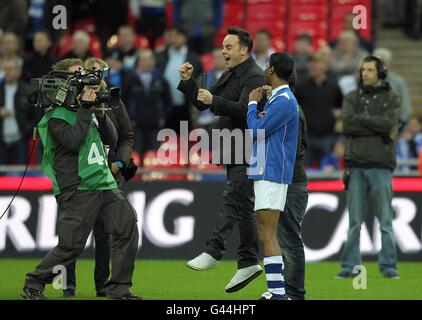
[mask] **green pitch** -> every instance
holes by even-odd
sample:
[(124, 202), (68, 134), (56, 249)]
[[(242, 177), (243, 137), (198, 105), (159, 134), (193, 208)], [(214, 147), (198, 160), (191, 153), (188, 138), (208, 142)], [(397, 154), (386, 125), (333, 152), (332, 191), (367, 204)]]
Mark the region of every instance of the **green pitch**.
[[(174, 261), (138, 260), (135, 271), (133, 292), (145, 299), (183, 299), (190, 300), (201, 299), (210, 300), (241, 299), (255, 300), (267, 289), (264, 274), (237, 293), (228, 294), (224, 292), (224, 287), (235, 272), (236, 265), (235, 261), (223, 261), (218, 269), (200, 272), (189, 269), (185, 266), (185, 261)], [(399, 270), (402, 279), (396, 280), (382, 278), (378, 271), (376, 263), (364, 263), (367, 270), (367, 289), (354, 290), (352, 279), (335, 280), (334, 276), (340, 270), (338, 262), (324, 262), (322, 263), (311, 263), (306, 265), (306, 279), (307, 299), (337, 300), (342, 299), (364, 300), (369, 299), (422, 299), (422, 263), (399, 263)], [(23, 284), (25, 273), (33, 269), (40, 260), (0, 259), (0, 299), (20, 299), (19, 295)], [(95, 299), (95, 293), (93, 279), (93, 272), (94, 262), (90, 260), (80, 260), (77, 264), (77, 291), (78, 299)], [(62, 299), (62, 292), (47, 285), (46, 296), (50, 299)]]

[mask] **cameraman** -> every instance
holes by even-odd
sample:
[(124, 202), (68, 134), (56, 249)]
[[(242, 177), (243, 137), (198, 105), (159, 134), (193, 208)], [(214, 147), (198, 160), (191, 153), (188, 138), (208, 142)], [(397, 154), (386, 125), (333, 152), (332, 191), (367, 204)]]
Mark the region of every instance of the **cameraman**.
[[(124, 105), (121, 100), (119, 107), (104, 111), (97, 111), (96, 113), (101, 115), (105, 112), (107, 116), (113, 123), (116, 129), (118, 138), (116, 148), (110, 148), (108, 155), (109, 165), (111, 171), (116, 178), (117, 182), (121, 181), (121, 170), (127, 170), (131, 163), (131, 159), (130, 154), (132, 150), (133, 140), (133, 133), (130, 121)], [(104, 286), (110, 274), (110, 269), (109, 265), (110, 257), (110, 235), (105, 233), (102, 223), (96, 223), (94, 227), (95, 251), (95, 263), (94, 276), (96, 292), (97, 297), (105, 297)], [(76, 285), (76, 276), (75, 272), (76, 264), (76, 260), (67, 266), (67, 289), (64, 290), (64, 298), (75, 297)], [(84, 69), (88, 71), (102, 70), (109, 67), (104, 60), (97, 58), (89, 58), (84, 61)], [(103, 79), (101, 85), (88, 86), (96, 91), (107, 89), (107, 85)], [(107, 107), (104, 103), (101, 107)]]
[[(94, 89), (85, 87), (79, 97), (79, 108), (73, 111), (65, 107), (55, 106), (43, 116), (37, 127), (44, 147), (42, 166), (44, 173), (53, 180), (53, 189), (58, 205), (58, 245), (50, 251), (33, 272), (27, 274), (23, 290), (21, 294), (23, 298), (33, 300), (44, 300), (44, 285), (52, 282), (57, 273), (57, 267), (61, 272), (81, 254), (90, 233), (96, 223), (102, 224), (106, 233), (112, 234), (112, 266), (113, 270), (110, 280), (105, 283), (104, 288), (107, 297), (114, 299), (135, 300), (140, 299), (131, 294), (132, 278), (138, 246), (137, 214), (127, 200), (125, 195), (117, 188), (117, 184), (108, 167), (104, 150), (103, 143), (115, 148), (117, 140), (116, 130), (106, 114), (94, 116), (90, 108), (95, 104), (96, 96)], [(78, 59), (66, 59), (59, 62), (54, 66), (55, 70), (69, 71), (69, 75), (74, 75), (76, 71), (82, 70), (82, 61)]]

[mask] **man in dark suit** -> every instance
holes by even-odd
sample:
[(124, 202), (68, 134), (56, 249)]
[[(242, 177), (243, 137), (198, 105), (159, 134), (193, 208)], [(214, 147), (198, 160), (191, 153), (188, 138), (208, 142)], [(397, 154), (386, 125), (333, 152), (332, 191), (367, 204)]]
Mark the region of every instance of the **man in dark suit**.
[(167, 121), (165, 127), (173, 129), (178, 133), (180, 128), (180, 121), (191, 121), (190, 104), (184, 95), (176, 89), (180, 79), (178, 75), (178, 71), (179, 67), (183, 62), (188, 61), (193, 65), (193, 77), (196, 78), (201, 74), (202, 70), (201, 64), (198, 56), (187, 47), (188, 36), (186, 31), (178, 27), (174, 27), (168, 30), (168, 45), (164, 51), (160, 52), (157, 56), (157, 67), (169, 84), (172, 103)]
[[(223, 195), (223, 205), (220, 211), (216, 227), (207, 242), (204, 252), (187, 263), (188, 267), (197, 270), (205, 270), (217, 267), (225, 251), (226, 241), (231, 234), (236, 223), (238, 224), (240, 239), (240, 244), (238, 248), (238, 270), (226, 287), (226, 292), (234, 292), (241, 289), (263, 272), (257, 260), (258, 249), (256, 218), (254, 211), (254, 194), (252, 181), (247, 179), (247, 166), (244, 160), (242, 147), (241, 158), (237, 153), (232, 138), (231, 148), (224, 148), (223, 152), (213, 151), (223, 155), (223, 160), (228, 155), (229, 162), (224, 161), (227, 171), (227, 180)], [(239, 28), (228, 28), (228, 35), (224, 38), (222, 51), (228, 70), (224, 72), (210, 91), (198, 88), (192, 77), (195, 67), (189, 62), (182, 64), (179, 71), (182, 80), (177, 88), (184, 93), (191, 103), (201, 111), (209, 109), (219, 118), (219, 129), (226, 129), (233, 133), (235, 129), (244, 131), (246, 127), (246, 118), (249, 93), (256, 88), (265, 84), (263, 73), (251, 56), (253, 41), (247, 31)], [(219, 164), (224, 163), (219, 159)], [(231, 149), (229, 154), (227, 149)]]
[(0, 85), (0, 164), (25, 164), (27, 160), (27, 144), (33, 125), (32, 121), (33, 109), (28, 103), (29, 89), (27, 85), (20, 81), (23, 62), (21, 58), (17, 57), (13, 58), (9, 58), (3, 61), (3, 65), (5, 76), (4, 81)]

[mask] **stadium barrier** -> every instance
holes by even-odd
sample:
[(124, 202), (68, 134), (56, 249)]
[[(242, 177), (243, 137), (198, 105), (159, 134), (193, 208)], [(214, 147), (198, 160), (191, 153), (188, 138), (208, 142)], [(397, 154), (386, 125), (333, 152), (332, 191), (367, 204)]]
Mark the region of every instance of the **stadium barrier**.
[[(130, 201), (137, 211), (140, 236), (139, 257), (150, 259), (190, 259), (202, 250), (206, 240), (215, 223), (220, 206), (224, 185), (224, 181), (183, 181), (177, 182), (161, 181), (151, 182), (133, 181), (123, 186)], [(44, 177), (26, 177), (20, 192), (4, 217), (0, 221), (0, 258), (24, 258), (45, 256), (46, 252), (57, 244), (57, 236), (56, 229), (57, 213), (56, 201), (51, 192), (51, 181)], [(302, 226), (307, 261), (338, 260), (347, 235), (348, 219), (342, 180), (314, 180), (309, 183), (310, 196), (306, 215)], [(393, 224), (400, 261), (411, 261), (422, 260), (422, 178), (393, 178), (395, 216)], [(377, 221), (369, 203), (369, 210), (361, 230), (361, 252), (367, 260), (374, 260), (381, 246), (381, 236)], [(20, 177), (0, 177), (0, 212), (4, 211), (20, 181)], [(225, 258), (235, 260), (237, 241), (229, 241)], [(83, 257), (93, 257), (93, 242), (90, 236)], [(238, 237), (236, 227), (231, 237)]]

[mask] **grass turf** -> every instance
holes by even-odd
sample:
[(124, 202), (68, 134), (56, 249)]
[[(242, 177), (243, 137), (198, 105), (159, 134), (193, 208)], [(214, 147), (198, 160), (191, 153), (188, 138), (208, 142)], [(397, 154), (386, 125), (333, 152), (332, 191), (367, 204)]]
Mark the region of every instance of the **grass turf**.
[[(266, 289), (265, 275), (263, 274), (239, 292), (228, 294), (224, 292), (224, 287), (235, 272), (236, 265), (235, 261), (222, 261), (218, 269), (200, 272), (189, 269), (185, 266), (185, 261), (143, 260), (137, 260), (134, 278), (133, 292), (145, 299), (194, 300), (198, 299), (211, 300), (256, 300)], [(367, 289), (355, 290), (352, 285), (353, 279), (334, 280), (334, 276), (340, 271), (339, 262), (322, 262), (306, 264), (306, 279), (307, 299), (333, 300), (400, 299), (422, 299), (422, 281), (421, 277), (422, 263), (399, 263), (400, 280), (384, 279), (378, 271), (377, 263), (373, 262), (364, 263), (367, 270)], [(26, 272), (33, 270), (39, 260), (7, 259), (0, 259), (0, 299), (20, 299), (20, 293)], [(93, 280), (93, 272), (94, 264), (93, 260), (79, 260), (77, 264), (77, 291), (78, 299), (96, 299)], [(62, 292), (48, 285), (45, 294), (50, 299), (62, 299)]]

